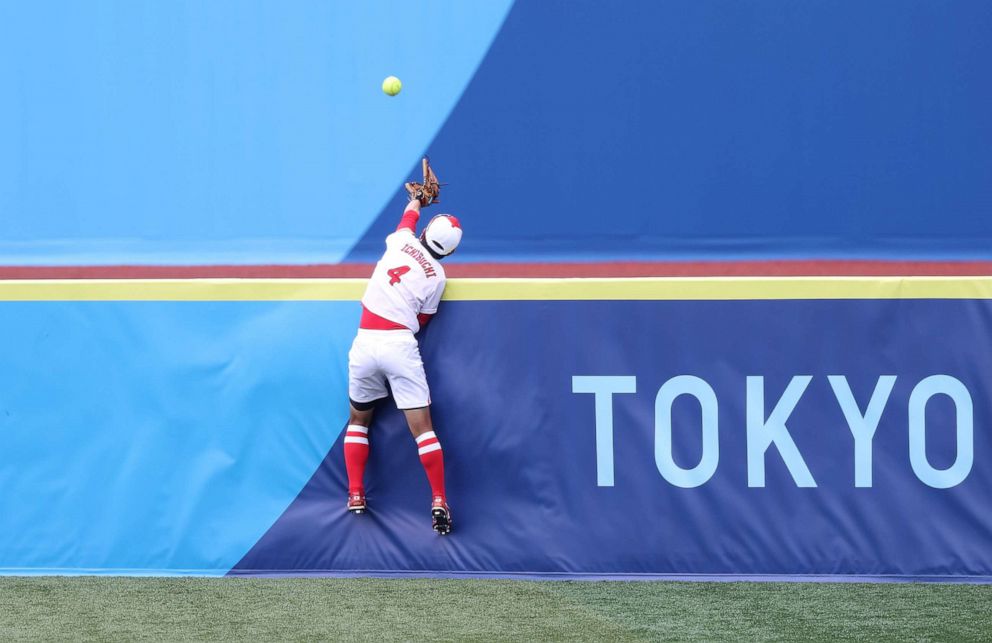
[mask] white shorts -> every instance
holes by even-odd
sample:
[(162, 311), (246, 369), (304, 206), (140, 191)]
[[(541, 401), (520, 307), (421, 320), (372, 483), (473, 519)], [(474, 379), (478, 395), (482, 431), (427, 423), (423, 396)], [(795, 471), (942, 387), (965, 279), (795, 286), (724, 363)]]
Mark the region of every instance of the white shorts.
[(355, 402), (368, 403), (385, 397), (390, 393), (386, 386), (387, 379), (398, 409), (412, 409), (430, 406), (430, 395), (417, 341), (412, 332), (400, 330), (373, 330), (359, 329), (349, 354), (349, 398)]

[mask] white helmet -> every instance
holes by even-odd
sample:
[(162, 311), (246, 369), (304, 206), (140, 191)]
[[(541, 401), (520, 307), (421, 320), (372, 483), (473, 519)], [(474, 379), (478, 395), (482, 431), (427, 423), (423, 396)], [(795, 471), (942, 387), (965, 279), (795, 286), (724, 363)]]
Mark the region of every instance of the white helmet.
[(432, 251), (441, 257), (449, 255), (455, 251), (462, 237), (462, 231), (459, 220), (455, 216), (448, 214), (437, 214), (428, 224), (421, 234), (421, 241)]

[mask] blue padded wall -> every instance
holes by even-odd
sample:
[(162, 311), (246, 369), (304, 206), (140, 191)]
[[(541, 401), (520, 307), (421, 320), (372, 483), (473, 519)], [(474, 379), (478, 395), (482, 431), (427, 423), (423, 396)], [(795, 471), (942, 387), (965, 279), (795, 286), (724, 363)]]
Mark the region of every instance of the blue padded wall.
[[(992, 247), (992, 75), (992, 6), (983, 0), (770, 3), (760, 0), (660, 0), (604, 4), (594, 0), (434, 1), (414, 7), (432, 17), (429, 35), (410, 27), (411, 3), (302, 2), (285, 5), (100, 1), (74, 7), (52, 2), (8, 3), (0, 8), (0, 264), (151, 263), (304, 263), (372, 260), (403, 205), (398, 186), (415, 172), (421, 153), (430, 152), (448, 186), (443, 205), (463, 218), (467, 240), (455, 260), (649, 259), (771, 257), (986, 258)], [(389, 73), (403, 78), (404, 90), (396, 99), (382, 95), (378, 83)]]

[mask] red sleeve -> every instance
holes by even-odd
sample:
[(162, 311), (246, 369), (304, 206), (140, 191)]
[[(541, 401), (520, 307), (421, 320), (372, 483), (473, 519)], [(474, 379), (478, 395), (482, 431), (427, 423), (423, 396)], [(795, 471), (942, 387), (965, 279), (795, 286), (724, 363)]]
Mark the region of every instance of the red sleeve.
[(404, 213), (396, 230), (398, 231), (404, 228), (409, 229), (414, 234), (416, 234), (416, 228), (419, 217), (419, 212), (412, 210), (406, 210)]
[(421, 328), (422, 328), (429, 322), (433, 315), (429, 313), (419, 313), (417, 317), (418, 317), (418, 321)]

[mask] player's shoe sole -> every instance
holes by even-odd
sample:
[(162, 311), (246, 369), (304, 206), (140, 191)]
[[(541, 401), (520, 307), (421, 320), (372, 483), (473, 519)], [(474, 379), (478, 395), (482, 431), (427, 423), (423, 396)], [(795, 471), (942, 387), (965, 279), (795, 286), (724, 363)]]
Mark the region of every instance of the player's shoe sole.
[(446, 504), (442, 502), (441, 504), (435, 503), (432, 507), (431, 513), (432, 517), (432, 528), (440, 535), (446, 535), (450, 533), (452, 528), (452, 524), (450, 512)]
[(347, 507), (347, 511), (355, 515), (360, 515), (365, 513), (367, 509), (365, 498), (363, 495), (352, 495), (348, 497)]

